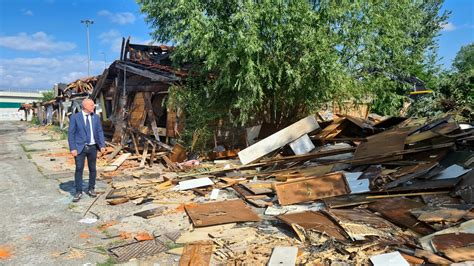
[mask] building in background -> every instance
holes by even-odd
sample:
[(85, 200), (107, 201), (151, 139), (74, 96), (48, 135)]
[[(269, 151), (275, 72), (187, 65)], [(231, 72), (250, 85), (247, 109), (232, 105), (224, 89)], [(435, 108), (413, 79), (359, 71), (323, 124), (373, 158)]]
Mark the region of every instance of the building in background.
[[(22, 104), (27, 103), (37, 102), (41, 101), (43, 95), (39, 92), (32, 92), (10, 91), (6, 91), (0, 90), (0, 121), (16, 121), (25, 120), (25, 111), (18, 111)], [(31, 117), (28, 117), (28, 120), (31, 120)]]

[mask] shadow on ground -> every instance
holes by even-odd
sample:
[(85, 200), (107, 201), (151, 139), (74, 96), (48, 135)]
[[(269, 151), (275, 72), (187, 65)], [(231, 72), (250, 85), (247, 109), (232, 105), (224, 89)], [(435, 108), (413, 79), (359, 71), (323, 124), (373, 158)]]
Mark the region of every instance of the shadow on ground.
[[(75, 182), (72, 180), (65, 182), (59, 184), (59, 188), (63, 191), (67, 192), (72, 196), (74, 196), (76, 192), (75, 187)], [(83, 190), (84, 192), (87, 191), (88, 185), (88, 179), (85, 179), (83, 182)]]

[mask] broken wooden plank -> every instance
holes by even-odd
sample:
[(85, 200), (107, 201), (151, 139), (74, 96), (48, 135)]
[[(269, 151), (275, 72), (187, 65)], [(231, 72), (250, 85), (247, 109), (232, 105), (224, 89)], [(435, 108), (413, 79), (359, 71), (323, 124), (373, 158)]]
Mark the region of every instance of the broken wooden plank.
[(417, 257), (423, 258), (427, 260), (428, 262), (439, 265), (449, 265), (453, 262), (449, 260), (437, 255), (432, 252), (425, 250), (420, 249), (416, 249), (414, 255)]
[(334, 173), (318, 177), (306, 178), (302, 180), (291, 181), (275, 184), (275, 190), (278, 196), (278, 200), (281, 205), (286, 205), (310, 201), (335, 196), (349, 194), (349, 189), (343, 174), (341, 173)]
[(154, 144), (150, 144), (152, 145), (152, 151), (150, 157), (149, 163), (150, 167), (152, 167), (154, 163), (156, 151), (156, 146)]
[(273, 151), (299, 138), (303, 135), (311, 132), (319, 128), (319, 126), (313, 114), (307, 117), (279, 131), (247, 148), (243, 150), (238, 153), (239, 158), (243, 165), (251, 163), (259, 159)]
[(382, 238), (389, 238), (393, 235), (391, 234), (397, 230), (393, 225), (382, 218), (366, 210), (358, 209), (328, 209), (325, 213), (332, 217), (344, 230), (353, 240), (365, 240), (367, 236), (374, 236)]
[(121, 151), (123, 147), (120, 145), (116, 147), (112, 153), (107, 156), (106, 161), (107, 162), (111, 160)]
[(443, 251), (444, 255), (454, 262), (473, 261), (474, 259), (474, 245), (469, 245), (471, 246), (467, 246), (458, 248), (447, 249)]
[(117, 170), (123, 163), (127, 158), (131, 156), (131, 153), (124, 153), (112, 163), (104, 168), (105, 173), (106, 172), (109, 172)]
[(185, 209), (192, 221), (195, 227), (201, 227), (205, 226), (223, 224), (237, 222), (255, 222), (260, 221), (259, 216), (254, 212), (240, 199), (232, 200), (199, 204), (189, 204), (185, 205)]
[(164, 143), (160, 140), (158, 127), (156, 122), (156, 118), (154, 114), (152, 105), (151, 100), (151, 94), (150, 92), (146, 92), (145, 91), (144, 96), (145, 109), (147, 113), (147, 117), (150, 123), (151, 129), (152, 127), (153, 134), (158, 145), (170, 151), (172, 150), (172, 147)]
[(145, 144), (144, 150), (142, 156), (141, 162), (140, 163), (140, 167), (144, 167), (145, 165), (148, 151), (148, 147), (149, 145), (147, 141)]
[(176, 162), (180, 163), (186, 160), (186, 152), (185, 147), (178, 143), (176, 143), (173, 147), (171, 151), (171, 154), (169, 158), (171, 161), (172, 162), (176, 163)]

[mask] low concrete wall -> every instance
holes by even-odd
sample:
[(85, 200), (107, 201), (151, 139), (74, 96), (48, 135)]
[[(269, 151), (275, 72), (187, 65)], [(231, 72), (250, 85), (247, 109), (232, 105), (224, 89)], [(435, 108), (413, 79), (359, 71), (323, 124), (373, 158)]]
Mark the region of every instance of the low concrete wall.
[[(21, 119), (25, 120), (25, 115), (24, 111), (18, 111), (18, 108), (0, 108), (0, 121), (21, 121)], [(32, 117), (32, 112), (30, 112), (30, 114), (28, 117), (28, 121), (31, 121)]]

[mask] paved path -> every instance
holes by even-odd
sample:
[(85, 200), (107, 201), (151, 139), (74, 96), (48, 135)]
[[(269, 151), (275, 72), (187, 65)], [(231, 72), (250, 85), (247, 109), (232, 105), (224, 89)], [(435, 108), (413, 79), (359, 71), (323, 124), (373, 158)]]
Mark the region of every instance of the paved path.
[(80, 213), (75, 213), (69, 210), (71, 197), (68, 193), (60, 193), (58, 180), (47, 178), (40, 172), (35, 164), (30, 160), (22, 147), (37, 141), (46, 141), (51, 137), (38, 134), (26, 133), (27, 124), (19, 122), (0, 122), (0, 216), (0, 255), (11, 252), (11, 257), (7, 260), (0, 258), (0, 265), (82, 265), (88, 262), (98, 262), (105, 261), (105, 256), (91, 252), (81, 252), (74, 248), (72, 252), (68, 247), (84, 247), (87, 241), (80, 237), (80, 233), (91, 227), (77, 222), (81, 217)]

